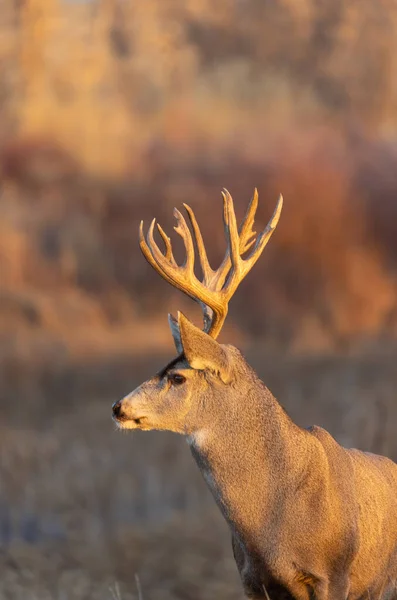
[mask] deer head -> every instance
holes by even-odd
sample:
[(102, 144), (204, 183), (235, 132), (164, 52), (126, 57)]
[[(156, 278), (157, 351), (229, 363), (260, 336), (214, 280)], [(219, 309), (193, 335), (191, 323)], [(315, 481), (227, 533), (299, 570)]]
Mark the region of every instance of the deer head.
[(140, 227), (140, 247), (145, 257), (152, 266), (164, 279), (199, 303), (203, 310), (204, 329), (200, 330), (179, 312), (177, 319), (169, 314), (169, 322), (175, 345), (179, 355), (156, 375), (113, 406), (113, 416), (119, 427), (125, 429), (165, 429), (180, 433), (189, 434), (201, 428), (210, 414), (209, 405), (221, 396), (227, 401), (225, 391), (230, 386), (245, 362), (236, 348), (220, 344), (216, 341), (228, 312), (228, 304), (238, 286), (254, 265), (263, 251), (278, 223), (283, 201), (280, 195), (275, 211), (266, 228), (256, 237), (253, 226), (258, 203), (258, 195), (256, 189), (244, 218), (238, 229), (231, 195), (224, 189), (223, 196), (224, 209), (223, 216), (227, 248), (221, 266), (215, 271), (210, 266), (199, 227), (193, 211), (189, 206), (184, 205), (190, 220), (199, 256), (202, 278), (201, 282), (194, 273), (195, 254), (193, 237), (183, 215), (176, 208), (174, 212), (177, 222), (175, 230), (183, 239), (187, 255), (182, 266), (177, 265), (173, 255), (171, 241), (158, 223), (157, 228), (165, 246), (165, 255), (161, 251), (154, 238), (155, 219), (151, 224), (145, 240), (142, 221)]

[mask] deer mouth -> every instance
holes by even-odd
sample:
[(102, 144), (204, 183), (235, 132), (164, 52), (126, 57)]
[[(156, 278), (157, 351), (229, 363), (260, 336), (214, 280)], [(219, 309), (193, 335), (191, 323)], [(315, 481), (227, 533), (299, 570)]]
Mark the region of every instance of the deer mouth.
[(114, 419), (120, 429), (139, 429), (144, 428), (147, 421), (147, 417), (143, 416), (137, 417), (132, 417), (134, 418), (123, 416), (119, 416)]
[(134, 411), (130, 411), (129, 407), (124, 407), (124, 400), (119, 400), (113, 404), (112, 409), (112, 415), (113, 419), (116, 423), (120, 429), (128, 429), (141, 428), (143, 424), (147, 419), (146, 415), (139, 414), (138, 410), (134, 415)]

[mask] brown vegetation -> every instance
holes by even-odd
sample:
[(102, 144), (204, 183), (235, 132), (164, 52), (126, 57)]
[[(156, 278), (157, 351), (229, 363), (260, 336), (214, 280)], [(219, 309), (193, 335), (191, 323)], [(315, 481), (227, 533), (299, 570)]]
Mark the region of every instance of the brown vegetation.
[[(253, 5), (218, 3), (216, 8), (194, 2), (108, 3), (59, 3), (55, 0), (33, 0), (18, 7), (8, 2), (2, 18), (4, 79), (3, 136), (1, 146), (2, 195), (0, 257), (2, 273), (1, 303), (7, 318), (30, 330), (35, 327), (59, 338), (61, 329), (67, 338), (74, 323), (106, 332), (163, 310), (154, 292), (156, 283), (140, 256), (135, 236), (139, 219), (156, 216), (170, 229), (169, 208), (189, 199), (200, 215), (213, 257), (221, 253), (223, 240), (212, 234), (220, 217), (220, 187), (227, 184), (238, 207), (244, 207), (255, 184), (261, 195), (260, 220), (265, 223), (281, 190), (287, 203), (272, 251), (231, 308), (231, 320), (242, 329), (294, 346), (328, 347), (396, 333), (396, 179), (394, 173), (397, 94), (393, 77), (396, 14), (391, 5), (374, 6), (370, 0), (355, 10), (341, 2)], [(160, 284), (158, 290), (166, 305), (171, 291)], [(248, 297), (252, 298), (250, 312), (241, 310)], [(271, 274), (272, 286), (260, 285)]]

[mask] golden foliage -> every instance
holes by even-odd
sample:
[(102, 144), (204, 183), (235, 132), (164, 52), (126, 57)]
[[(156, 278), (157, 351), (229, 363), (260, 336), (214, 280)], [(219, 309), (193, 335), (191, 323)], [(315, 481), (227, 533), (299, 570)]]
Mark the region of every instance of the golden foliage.
[[(340, 0), (260, 3), (219, 1), (147, 0), (140, 2), (33, 0), (18, 5), (6, 0), (0, 18), (0, 56), (3, 66), (0, 165), (3, 183), (0, 254), (5, 292), (15, 299), (22, 294), (38, 303), (41, 323), (52, 323), (58, 332), (74, 313), (77, 319), (108, 330), (162, 311), (159, 295), (166, 299), (167, 291), (152, 275), (137, 251), (136, 234), (138, 220), (156, 215), (169, 226), (172, 207), (188, 200), (197, 208), (212, 253), (221, 253), (223, 245), (217, 201), (221, 187), (227, 185), (241, 211), (255, 185), (259, 188), (262, 206), (258, 219), (266, 222), (276, 196), (282, 190), (286, 203), (280, 226), (267, 253), (232, 304), (230, 320), (246, 331), (282, 340), (283, 344), (325, 346), (396, 333), (396, 213), (395, 143), (397, 127), (396, 47), (397, 13), (391, 2), (361, 1), (359, 6)], [(248, 297), (253, 310), (244, 310)], [(67, 312), (69, 298), (75, 309)], [(76, 314), (80, 297), (81, 315)], [(54, 315), (47, 320), (42, 312)]]

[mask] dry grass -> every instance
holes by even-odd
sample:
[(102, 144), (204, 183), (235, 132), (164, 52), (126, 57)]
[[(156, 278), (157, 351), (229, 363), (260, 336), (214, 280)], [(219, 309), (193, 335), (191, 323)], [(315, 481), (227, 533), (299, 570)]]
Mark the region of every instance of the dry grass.
[[(134, 575), (138, 575), (144, 599), (196, 600), (241, 598), (242, 594), (230, 547), (230, 535), (203, 482), (183, 439), (165, 433), (125, 434), (116, 431), (110, 419), (111, 403), (160, 366), (165, 359), (160, 356), (149, 361), (126, 356), (107, 364), (70, 366), (68, 372), (38, 373), (23, 385), (7, 390), (3, 384), (0, 479), (1, 597), (15, 600), (29, 598), (72, 600), (112, 598), (119, 591), (122, 599), (139, 598)], [(397, 385), (394, 351), (358, 357), (298, 358), (287, 359), (252, 348), (248, 357), (294, 418), (304, 426), (314, 422), (326, 426), (342, 442), (397, 457), (397, 446), (394, 432), (397, 418), (395, 396)]]

